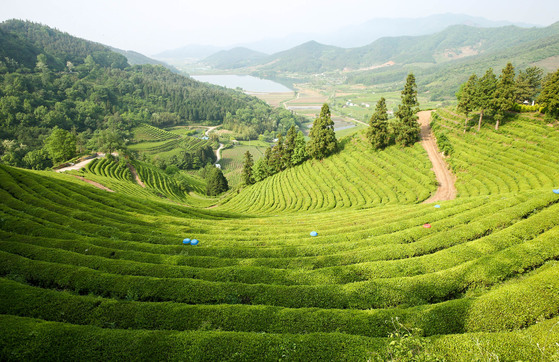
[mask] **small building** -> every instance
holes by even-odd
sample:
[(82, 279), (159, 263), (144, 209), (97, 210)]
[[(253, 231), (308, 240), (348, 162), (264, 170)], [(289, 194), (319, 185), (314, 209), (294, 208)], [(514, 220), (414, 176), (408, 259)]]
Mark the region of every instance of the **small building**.
[(215, 167), (219, 169), (221, 169), (221, 164), (215, 164)]

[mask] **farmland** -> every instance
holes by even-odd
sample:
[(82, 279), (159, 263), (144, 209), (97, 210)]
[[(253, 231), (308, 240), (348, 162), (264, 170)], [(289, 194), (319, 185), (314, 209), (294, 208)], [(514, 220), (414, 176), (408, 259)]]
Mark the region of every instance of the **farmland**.
[[(420, 356), (454, 360), (548, 360), (558, 359), (559, 319), (559, 196), (551, 191), (559, 186), (559, 132), (533, 115), (516, 115), (495, 132), (490, 123), (463, 133), (464, 118), (445, 108), (436, 111), (435, 122), (454, 148), (447, 160), (457, 177), (458, 198), (436, 204), (422, 204), (437, 188), (426, 153), (419, 144), (404, 149), (394, 145), (383, 151), (372, 151), (360, 132), (343, 139), (340, 152), (321, 161), (309, 161), (224, 197), (215, 208), (205, 208), (219, 201), (196, 196), (202, 185), (193, 178), (189, 182), (192, 192), (183, 190), (174, 178), (142, 162), (133, 163), (146, 188), (132, 182), (127, 168), (101, 158), (77, 173), (111, 187), (113, 194), (86, 184), (69, 175), (42, 171), (29, 171), (0, 165), (1, 220), (0, 267), (0, 344), (6, 360), (49, 359), (140, 359), (247, 360), (384, 360), (396, 346), (415, 341), (421, 345)], [(246, 149), (258, 156), (256, 146), (243, 144), (224, 152), (225, 167)], [(414, 333), (409, 339), (393, 336), (404, 328)], [(197, 246), (182, 244), (185, 237), (201, 240)]]

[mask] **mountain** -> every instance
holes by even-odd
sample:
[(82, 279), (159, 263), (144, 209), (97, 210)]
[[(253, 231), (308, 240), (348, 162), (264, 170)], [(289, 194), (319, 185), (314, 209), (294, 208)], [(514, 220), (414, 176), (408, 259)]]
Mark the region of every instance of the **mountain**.
[(264, 59), (259, 65), (258, 70), (265, 71), (307, 73), (316, 73), (328, 71), (343, 71), (371, 69), (377, 68), (387, 63), (401, 65), (418, 63), (437, 64), (496, 51), (505, 50), (510, 47), (533, 41), (554, 35), (559, 34), (557, 26), (551, 26), (544, 28), (533, 28), (527, 29), (514, 26), (509, 26), (497, 28), (481, 28), (464, 25), (455, 25), (435, 34), (419, 36), (385, 37), (377, 40), (366, 46), (348, 49), (325, 45), (312, 41), (282, 52), (274, 54)]
[(237, 47), (230, 50), (222, 50), (206, 58), (201, 62), (204, 64), (219, 69), (235, 69), (250, 66), (259, 62), (269, 55), (242, 47)]
[[(344, 27), (338, 30), (326, 33), (294, 33), (283, 37), (267, 38), (256, 41), (239, 43), (225, 48), (240, 47), (247, 48), (268, 54), (272, 54), (289, 49), (310, 41), (316, 41), (323, 44), (347, 48), (364, 46), (382, 37), (413, 36), (425, 35), (439, 32), (452, 25), (467, 25), (477, 27), (499, 27), (513, 25), (520, 27), (533, 27), (537, 25), (517, 22), (501, 21), (495, 21), (463, 14), (455, 14), (447, 13), (418, 18), (374, 18), (362, 23)], [(218, 47), (207, 45), (189, 45), (184, 47), (167, 51), (154, 55), (155, 58), (165, 60), (186, 60), (193, 61), (203, 59), (219, 51), (224, 50), (224, 47)]]
[(125, 56), (127, 59), (129, 64), (134, 65), (143, 65), (148, 64), (155, 65), (159, 65), (167, 68), (173, 72), (180, 73), (180, 71), (174, 67), (164, 62), (153, 59), (146, 56), (140, 53), (133, 51), (128, 50), (128, 51), (116, 48), (110, 47), (111, 50)]
[(72, 36), (40, 24), (15, 20), (0, 23), (0, 78), (0, 161), (13, 166), (35, 168), (47, 168), (47, 162), (38, 162), (37, 156), (44, 156), (44, 141), (56, 128), (72, 132), (80, 142), (80, 147), (84, 150), (88, 147), (95, 151), (95, 142), (103, 140), (101, 131), (121, 132), (118, 138), (124, 142), (127, 132), (139, 124), (147, 123), (157, 127), (167, 127), (194, 123), (221, 124), (226, 117), (233, 118), (239, 109), (246, 118), (267, 119), (269, 124), (265, 130), (275, 132), (283, 115), (277, 114), (264, 102), (240, 92), (199, 82), (189, 77), (174, 73), (162, 66), (149, 64), (130, 66), (126, 57), (113, 51), (109, 47)]
[(453, 25), (465, 25), (484, 28), (514, 25), (520, 27), (533, 27), (536, 25), (521, 23), (516, 23), (505, 21), (494, 21), (479, 17), (462, 14), (448, 14), (438, 14), (420, 18), (376, 18), (360, 24), (346, 27), (339, 30), (326, 36), (317, 37), (316, 40), (328, 44), (347, 48), (364, 46), (382, 37), (415, 36), (431, 34), (439, 32)]

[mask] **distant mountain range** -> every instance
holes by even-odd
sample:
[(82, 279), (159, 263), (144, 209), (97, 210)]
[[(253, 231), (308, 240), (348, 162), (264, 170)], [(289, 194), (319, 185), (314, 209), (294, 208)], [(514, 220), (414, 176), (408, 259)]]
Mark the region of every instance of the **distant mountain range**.
[(464, 25), (454, 25), (434, 34), (417, 36), (383, 37), (365, 46), (352, 48), (343, 48), (310, 41), (287, 50), (267, 56), (245, 48), (238, 48), (228, 51), (222, 51), (205, 59), (202, 64), (222, 71), (226, 70), (247, 73), (264, 78), (280, 79), (290, 75), (298, 77), (324, 73), (332, 73), (337, 77), (343, 77), (348, 83), (375, 84), (388, 84), (403, 81), (409, 72), (414, 72), (418, 80), (418, 84), (424, 86), (427, 91), (447, 96), (453, 95), (461, 84), (473, 73), (481, 75), (488, 67), (493, 67), (497, 73), (509, 62), (522, 69), (536, 64), (548, 71), (555, 71), (559, 65), (559, 22), (543, 28), (523, 28), (515, 26), (507, 26), (495, 28), (483, 28)]
[[(522, 28), (514, 26), (508, 26), (497, 28), (482, 28), (463, 25), (454, 25), (434, 34), (419, 36), (386, 37), (378, 39), (368, 45), (354, 48), (342, 48), (311, 41), (287, 50), (250, 62), (251, 66), (260, 71), (307, 73), (313, 74), (334, 71), (352, 71), (374, 69), (389, 63), (395, 65), (423, 64), (428, 65), (438, 64), (488, 53), (497, 52), (516, 46), (534, 41), (539, 41), (551, 36), (559, 35), (559, 23), (545, 28)], [(220, 63), (221, 69), (229, 69), (234, 68), (223, 61)], [(239, 59), (235, 58), (235, 64), (239, 64)]]
[(510, 25), (515, 25), (521, 27), (532, 27), (536, 25), (523, 23), (515, 23), (507, 21), (494, 21), (483, 18), (460, 14), (439, 14), (420, 18), (376, 18), (360, 24), (349, 26), (328, 34), (295, 33), (282, 38), (264, 39), (260, 41), (233, 45), (229, 47), (219, 47), (204, 45), (190, 45), (153, 55), (157, 59), (181, 61), (190, 61), (201, 60), (217, 52), (239, 47), (246, 48), (262, 53), (271, 54), (286, 50), (310, 41), (314, 41), (324, 44), (347, 48), (365, 46), (382, 37), (407, 36), (415, 36), (436, 33), (452, 25), (467, 25), (475, 27), (500, 27)]

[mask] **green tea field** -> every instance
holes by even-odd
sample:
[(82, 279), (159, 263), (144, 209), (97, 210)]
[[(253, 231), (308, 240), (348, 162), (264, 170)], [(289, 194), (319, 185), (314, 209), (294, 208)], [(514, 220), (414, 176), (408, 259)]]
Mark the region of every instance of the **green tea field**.
[[(559, 129), (530, 115), (516, 115), (502, 125), (497, 133), (489, 122), (478, 132), (475, 125), (463, 134), (464, 119), (449, 109), (438, 109), (434, 118), (436, 133), (445, 135), (453, 150), (446, 160), (455, 174), (458, 196), (453, 200), (423, 203), (438, 188), (430, 161), (419, 143), (412, 147), (389, 146), (385, 151), (372, 151), (362, 131), (341, 140), (341, 151), (321, 161), (311, 160), (215, 200), (199, 196), (202, 185), (198, 179), (185, 180), (192, 186), (186, 191), (175, 179), (141, 162), (132, 163), (146, 187), (134, 183), (127, 168), (99, 159), (79, 173), (112, 189), (111, 193), (87, 184), (68, 174), (27, 170), (0, 165), (0, 350), (1, 360), (99, 360), (292, 361), (382, 361), (386, 360), (449, 361), (559, 361), (559, 193)], [(175, 138), (146, 143), (158, 149)]]

